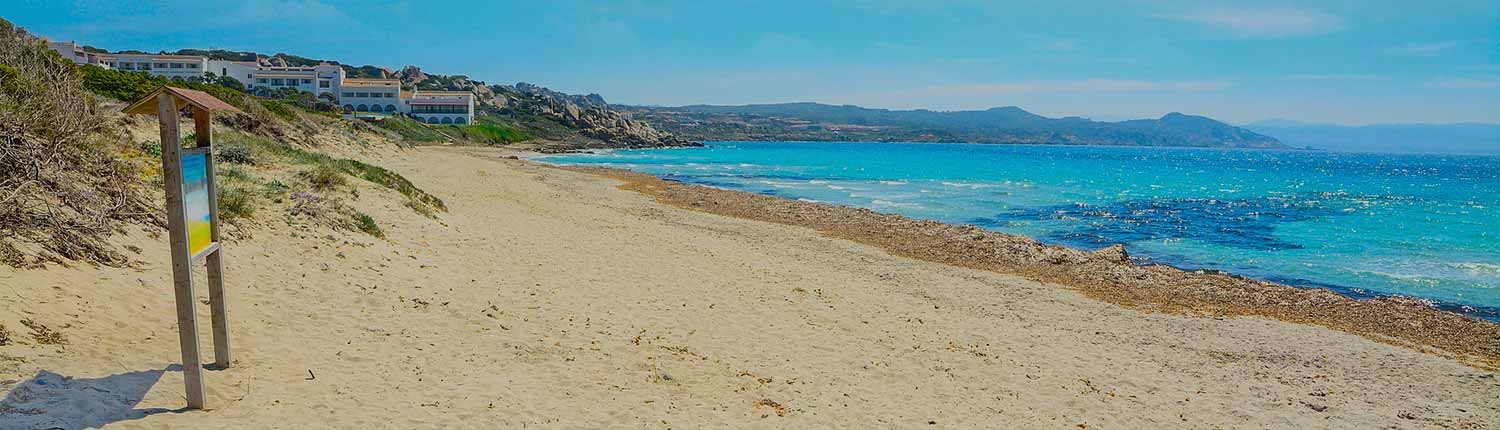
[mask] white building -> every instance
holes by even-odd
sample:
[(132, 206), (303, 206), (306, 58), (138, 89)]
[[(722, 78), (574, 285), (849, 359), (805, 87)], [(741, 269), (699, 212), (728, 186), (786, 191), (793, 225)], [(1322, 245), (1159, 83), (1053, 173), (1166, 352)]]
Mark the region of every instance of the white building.
[(414, 92), (409, 100), (405, 100), (405, 111), (414, 119), (431, 124), (471, 124), (473, 120), (474, 102), (474, 95), (470, 92), (440, 91), (418, 91)]
[(252, 74), (259, 69), (258, 63), (251, 61), (238, 61), (216, 60), (209, 59), (207, 63), (207, 72), (212, 73), (219, 77), (231, 77), (243, 84), (248, 86), (251, 82)]
[(372, 79), (344, 78), (338, 88), (338, 101), (347, 110), (355, 112), (367, 112), (392, 114), (404, 112), (401, 96), (400, 81), (393, 79)]
[(48, 40), (47, 44), (49, 48), (55, 51), (63, 57), (72, 61), (76, 64), (88, 64), (88, 53), (79, 45), (75, 42), (71, 41), (65, 42), (56, 42)]
[(262, 66), (251, 72), (244, 84), (250, 89), (261, 88), (271, 90), (282, 88), (293, 88), (318, 95), (326, 93), (332, 93), (337, 96), (337, 91), (343, 80), (345, 75), (341, 65), (323, 63), (316, 66), (284, 67), (276, 67)]
[(108, 64), (104, 64), (99, 54), (88, 52), (74, 41), (60, 42), (55, 42), (50, 40), (46, 40), (48, 47), (56, 52), (63, 57), (70, 60), (79, 65), (88, 64), (93, 64), (108, 68)]
[(202, 78), (207, 66), (207, 58), (200, 56), (170, 55), (144, 54), (102, 54), (98, 55), (99, 62), (111, 68), (127, 71), (143, 71), (156, 76), (177, 79)]

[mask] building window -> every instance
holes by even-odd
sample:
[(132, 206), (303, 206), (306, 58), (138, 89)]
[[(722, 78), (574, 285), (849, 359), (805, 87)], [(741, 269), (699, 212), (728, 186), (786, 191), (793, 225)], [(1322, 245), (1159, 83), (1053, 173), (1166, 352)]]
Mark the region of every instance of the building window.
[(453, 122), (451, 118), (449, 117), (443, 117), (441, 121), (442, 124), (452, 124)]
[(463, 117), (458, 117), (454, 118), (454, 124), (459, 124), (461, 125), (466, 123), (466, 119)]
[(360, 112), (367, 112), (368, 110), (368, 106), (364, 104), (361, 104), (356, 107), (355, 111)]
[(265, 78), (259, 78), (258, 77), (257, 82), (261, 84), (265, 84), (267, 83), (267, 79)]
[(342, 92), (342, 97), (354, 97), (354, 93), (352, 92)]
[(181, 63), (171, 63), (169, 68), (179, 69), (184, 67), (185, 66)]
[(150, 63), (137, 63), (138, 68), (141, 70), (151, 70), (151, 66)]
[(356, 93), (356, 97), (362, 98), (366, 98), (369, 97), (369, 93), (363, 92), (358, 92), (360, 93)]
[(355, 107), (353, 105), (347, 104), (345, 106), (344, 104), (344, 109), (350, 111), (354, 111)]
[(393, 113), (397, 111), (396, 105), (392, 105), (388, 104), (387, 106), (386, 104), (386, 112)]
[(322, 88), (329, 88), (332, 86), (331, 85), (330, 81), (324, 80), (320, 80), (319, 83), (319, 87)]
[(311, 79), (302, 79), (301, 82), (303, 84), (310, 84), (312, 83)]
[(198, 64), (194, 63), (187, 63), (186, 66), (186, 68), (192, 69), (196, 69), (200, 66)]
[(274, 85), (279, 86), (283, 85), (283, 80), (279, 78), (274, 78), (276, 79), (271, 79), (271, 85)]

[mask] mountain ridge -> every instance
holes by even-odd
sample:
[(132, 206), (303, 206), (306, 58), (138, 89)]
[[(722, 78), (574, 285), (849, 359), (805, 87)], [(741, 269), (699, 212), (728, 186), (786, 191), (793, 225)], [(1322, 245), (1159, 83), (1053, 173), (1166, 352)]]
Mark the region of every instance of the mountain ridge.
[(1173, 112), (1156, 119), (1142, 119), (1113, 122), (1096, 121), (1076, 116), (1052, 118), (1036, 114), (1015, 106), (1002, 106), (981, 110), (940, 111), (925, 109), (898, 110), (811, 102), (775, 103), (777, 104), (656, 106), (616, 106), (658, 129), (694, 140), (767, 140), (959, 142), (963, 143), (1162, 146), (1280, 149), (1289, 148), (1276, 139), (1206, 117)]

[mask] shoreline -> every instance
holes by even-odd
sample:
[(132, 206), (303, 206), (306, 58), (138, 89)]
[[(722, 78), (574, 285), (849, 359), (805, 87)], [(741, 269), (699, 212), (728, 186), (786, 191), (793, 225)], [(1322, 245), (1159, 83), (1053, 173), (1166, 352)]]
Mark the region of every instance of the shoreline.
[[(1305, 279), (1278, 278), (1275, 273), (1247, 274), (1200, 265), (1196, 267), (1185, 261), (1176, 261), (1166, 258), (1157, 263), (1136, 264), (1141, 267), (1157, 265), (1172, 268), (1184, 272), (1221, 275), (1253, 281), (1281, 285), (1310, 290), (1325, 289), (1355, 300), (1376, 300), (1381, 299), (1404, 300), (1415, 300), (1435, 309), (1500, 324), (1500, 307), (1480, 305), (1422, 297), (1372, 292), (1355, 286), (1326, 283)], [(734, 192), (742, 192), (784, 199), (839, 206), (856, 207), (824, 201), (800, 199), (774, 193), (760, 193), (702, 183), (657, 177), (665, 181)], [(517, 155), (519, 159), (555, 167), (587, 167), (587, 165), (557, 163), (549, 162), (547, 158), (567, 154), (539, 153), (528, 150), (520, 150)], [(1003, 234), (1020, 236), (1035, 240), (1049, 246), (1058, 246), (1091, 253), (1087, 247), (1065, 242), (1043, 242), (1039, 239), (1021, 234), (985, 228)], [(882, 143), (929, 144), (929, 142), (862, 142), (782, 141), (719, 141), (723, 143), (747, 142), (752, 143)], [(1179, 147), (1189, 149), (1226, 150), (1248, 150), (1259, 151), (1276, 149)], [(612, 148), (603, 150), (585, 150), (576, 153), (597, 154), (629, 148)], [(1014, 144), (1024, 146), (1080, 146), (1074, 145)], [(1148, 259), (1159, 259), (1148, 253), (1132, 254), (1132, 256), (1146, 255)], [(685, 147), (660, 147), (651, 149), (690, 149)], [(967, 143), (934, 143), (930, 144), (957, 144), (962, 145)], [(1127, 146), (1112, 146), (1119, 148), (1132, 148)]]
[(1032, 238), (969, 226), (961, 226), (821, 202), (811, 202), (663, 179), (649, 174), (613, 168), (550, 164), (541, 160), (527, 160), (551, 168), (588, 173), (622, 181), (621, 189), (637, 192), (674, 207), (732, 217), (814, 229), (825, 235), (877, 247), (894, 255), (967, 268), (1022, 276), (1033, 280), (1061, 285), (1091, 298), (1135, 309), (1210, 317), (1255, 316), (1324, 327), (1415, 350), (1445, 356), (1482, 369), (1500, 369), (1500, 323), (1433, 307), (1422, 299), (1394, 296), (1365, 299), (1351, 297), (1325, 288), (1296, 287), (1214, 270), (1188, 271), (1166, 265), (1134, 265), (1122, 246), (1116, 245), (1092, 252), (1061, 245), (1046, 245)]

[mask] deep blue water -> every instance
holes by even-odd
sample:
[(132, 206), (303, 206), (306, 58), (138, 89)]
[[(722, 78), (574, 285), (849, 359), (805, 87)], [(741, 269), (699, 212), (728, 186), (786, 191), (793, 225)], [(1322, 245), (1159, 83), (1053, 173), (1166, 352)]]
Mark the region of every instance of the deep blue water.
[(1043, 241), (1090, 249), (1121, 242), (1142, 263), (1163, 263), (1187, 269), (1216, 269), (1297, 286), (1329, 288), (1356, 297), (1400, 295), (1429, 299), (1438, 306), (1500, 321), (1500, 157), (1201, 149), (947, 144), (751, 142), (710, 142), (705, 148), (634, 150), (542, 157), (551, 163), (599, 165), (636, 170), (674, 180), (792, 198), (836, 203), (1031, 236)]

